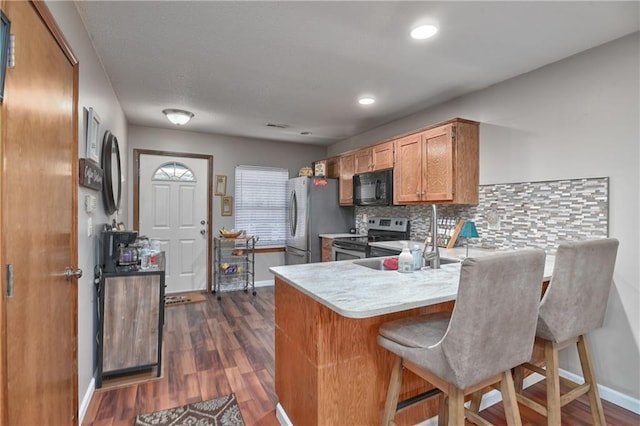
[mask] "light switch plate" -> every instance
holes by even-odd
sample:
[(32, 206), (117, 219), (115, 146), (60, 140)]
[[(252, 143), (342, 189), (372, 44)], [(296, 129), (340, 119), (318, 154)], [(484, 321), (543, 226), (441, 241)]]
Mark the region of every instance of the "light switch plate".
[(86, 195), (85, 198), (85, 209), (86, 213), (91, 214), (97, 209), (97, 200), (95, 196), (91, 195)]
[(93, 235), (93, 230), (92, 219), (90, 216), (87, 221), (87, 236), (90, 237)]

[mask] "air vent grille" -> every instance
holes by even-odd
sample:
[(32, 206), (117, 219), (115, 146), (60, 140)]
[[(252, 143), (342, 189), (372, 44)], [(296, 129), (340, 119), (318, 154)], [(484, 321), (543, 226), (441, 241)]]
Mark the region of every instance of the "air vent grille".
[(285, 129), (289, 127), (289, 125), (285, 124), (271, 123), (267, 123), (266, 126), (268, 127), (272, 127), (281, 129)]

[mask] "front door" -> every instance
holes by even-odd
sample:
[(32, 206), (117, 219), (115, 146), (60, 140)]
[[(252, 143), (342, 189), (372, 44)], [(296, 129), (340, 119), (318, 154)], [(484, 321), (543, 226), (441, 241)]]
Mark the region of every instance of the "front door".
[[(77, 62), (66, 46), (44, 2), (3, 2), (16, 42), (15, 67), (7, 71), (5, 96), (2, 104), (3, 150), (1, 211), (2, 235), (2, 309), (4, 313), (2, 348), (3, 364), (0, 368), (3, 396), (0, 423), (11, 425), (77, 425), (77, 283), (75, 278), (65, 278), (65, 269), (77, 266), (77, 134), (78, 130), (77, 105)], [(8, 274), (10, 266), (13, 271), (13, 291)]]
[(176, 157), (164, 155), (141, 154), (139, 162), (139, 234), (159, 241), (166, 258), (166, 293), (172, 293), (208, 289), (208, 241), (209, 237), (208, 206), (209, 161), (204, 158)]

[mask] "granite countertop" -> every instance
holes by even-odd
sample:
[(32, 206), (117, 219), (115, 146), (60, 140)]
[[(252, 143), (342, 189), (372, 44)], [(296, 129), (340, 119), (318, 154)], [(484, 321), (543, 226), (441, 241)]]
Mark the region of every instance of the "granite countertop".
[[(377, 270), (355, 264), (358, 260), (340, 261), (271, 267), (270, 271), (276, 276), (313, 299), (345, 317), (358, 319), (371, 317), (445, 302), (456, 299), (461, 263), (443, 264), (440, 269), (427, 269), (410, 273), (400, 273), (396, 271)], [(440, 249), (442, 258), (458, 258), (466, 253), (466, 248)], [(544, 280), (550, 279), (555, 258), (547, 255), (544, 274)], [(492, 250), (470, 249), (469, 254), (476, 257), (490, 255), (497, 252)]]

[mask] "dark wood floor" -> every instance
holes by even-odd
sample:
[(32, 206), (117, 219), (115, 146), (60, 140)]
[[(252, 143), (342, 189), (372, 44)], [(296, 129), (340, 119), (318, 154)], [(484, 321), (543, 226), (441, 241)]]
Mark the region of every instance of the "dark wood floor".
[[(242, 414), (247, 425), (279, 425), (275, 415), (276, 397), (274, 383), (274, 318), (273, 287), (258, 288), (256, 297), (244, 292), (224, 293), (221, 302), (208, 294), (206, 302), (172, 306), (166, 309), (164, 377), (147, 383), (120, 387), (112, 390), (99, 390), (94, 394), (82, 425), (100, 426), (133, 425), (137, 415), (218, 397), (234, 392), (237, 396)], [(590, 425), (592, 420), (586, 395), (562, 408), (563, 425)], [(607, 422), (611, 425), (640, 425), (640, 416), (603, 400)], [(482, 416), (496, 424), (506, 424), (501, 403), (482, 411)], [(546, 425), (544, 417), (520, 405), (523, 425)], [(526, 394), (540, 402), (544, 397), (544, 381), (526, 389)]]

